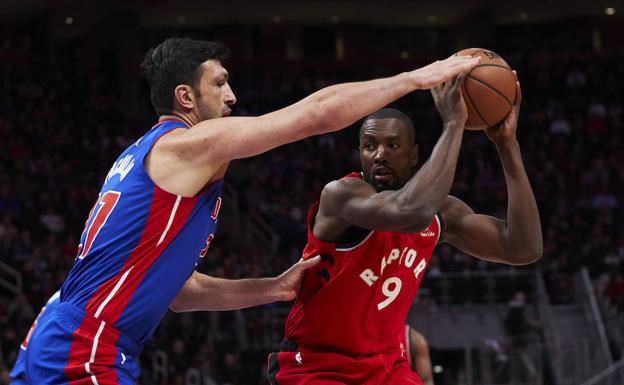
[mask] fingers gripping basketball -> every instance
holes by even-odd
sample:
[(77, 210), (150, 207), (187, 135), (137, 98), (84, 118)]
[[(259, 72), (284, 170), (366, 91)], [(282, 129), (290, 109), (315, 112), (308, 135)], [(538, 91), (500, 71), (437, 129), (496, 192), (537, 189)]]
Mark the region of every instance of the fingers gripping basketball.
[(462, 91), (468, 111), (467, 129), (480, 130), (497, 125), (509, 114), (516, 98), (516, 77), (507, 63), (497, 54), (486, 49), (478, 48), (470, 48), (458, 52), (457, 55), (481, 56), (481, 60), (479, 64), (467, 73), (462, 85)]

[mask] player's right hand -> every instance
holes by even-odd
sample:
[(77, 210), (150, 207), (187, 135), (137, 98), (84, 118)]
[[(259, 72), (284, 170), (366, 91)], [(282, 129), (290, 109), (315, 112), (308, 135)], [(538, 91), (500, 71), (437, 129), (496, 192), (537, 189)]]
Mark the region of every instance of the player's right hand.
[(464, 128), (468, 117), (468, 113), (466, 105), (461, 92), (461, 86), (465, 75), (459, 75), (450, 80), (439, 85), (431, 89), (431, 93), (433, 97), (435, 105), (442, 120), (445, 125), (452, 124), (460, 128)]
[(455, 55), (443, 60), (434, 62), (426, 66), (410, 72), (416, 83), (416, 89), (430, 89), (440, 84), (468, 71), (477, 65), (480, 61), (480, 57), (462, 56), (455, 56)]
[(516, 78), (516, 85), (517, 93), (515, 102), (509, 114), (500, 125), (487, 128), (485, 131), (489, 139), (496, 143), (499, 143), (505, 141), (516, 140), (516, 133), (518, 120), (522, 98), (522, 94), (520, 84), (518, 80), (516, 71), (513, 72)]
[(286, 271), (277, 277), (275, 281), (277, 285), (276, 285), (280, 294), (279, 297), (281, 301), (290, 301), (295, 299), (299, 292), (305, 271), (317, 265), (321, 262), (321, 257), (317, 255), (315, 257), (304, 260), (302, 259), (292, 266)]

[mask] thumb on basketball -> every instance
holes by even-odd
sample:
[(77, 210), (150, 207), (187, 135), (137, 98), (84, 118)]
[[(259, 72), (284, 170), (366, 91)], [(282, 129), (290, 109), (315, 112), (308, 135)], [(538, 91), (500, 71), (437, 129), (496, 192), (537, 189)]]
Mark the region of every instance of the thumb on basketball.
[(516, 98), (514, 104), (515, 109), (516, 107), (519, 108), (522, 100), (522, 96), (521, 87), (519, 81), (516, 80)]

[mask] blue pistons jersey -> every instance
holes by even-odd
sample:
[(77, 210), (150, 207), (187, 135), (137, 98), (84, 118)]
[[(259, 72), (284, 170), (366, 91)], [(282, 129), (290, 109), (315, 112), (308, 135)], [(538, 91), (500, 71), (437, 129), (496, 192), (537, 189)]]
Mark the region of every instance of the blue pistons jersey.
[(144, 159), (156, 141), (163, 135), (177, 128), (187, 128), (183, 122), (170, 120), (159, 123), (121, 154), (108, 173), (96, 202), (90, 213), (80, 240), (79, 250), (73, 266), (61, 290), (61, 301), (71, 304), (141, 343), (148, 340), (167, 310), (169, 305), (194, 270), (198, 261), (206, 252), (216, 230), (217, 218), (221, 203), (220, 193), (223, 181), (219, 180), (206, 187), (201, 193), (194, 197), (184, 197), (166, 192), (153, 182), (144, 167)]
[(25, 355), (25, 376), (30, 384), (78, 385), (87, 384), (104, 385), (133, 384), (140, 375), (136, 358), (166, 312), (170, 304), (194, 270), (200, 258), (204, 256), (215, 234), (221, 201), (220, 194), (223, 180), (219, 179), (206, 187), (194, 197), (184, 197), (164, 191), (153, 182), (144, 167), (145, 158), (156, 141), (162, 136), (175, 129), (187, 129), (186, 125), (179, 121), (162, 121), (123, 152), (111, 167), (85, 225), (74, 264), (61, 289), (60, 301), (54, 310), (41, 315), (31, 337)]

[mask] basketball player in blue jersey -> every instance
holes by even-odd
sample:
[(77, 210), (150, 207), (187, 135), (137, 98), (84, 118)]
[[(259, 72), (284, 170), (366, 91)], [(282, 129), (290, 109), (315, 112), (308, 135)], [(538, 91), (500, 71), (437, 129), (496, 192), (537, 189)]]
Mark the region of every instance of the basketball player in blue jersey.
[[(55, 384), (134, 384), (139, 374), (135, 360), (169, 307), (175, 311), (228, 310), (295, 298), (295, 273), (284, 286), (284, 280), (266, 279), (228, 281), (207, 276), (194, 271), (198, 260), (206, 254), (215, 233), (221, 202), (220, 193), (224, 175), (230, 161), (260, 154), (278, 146), (310, 136), (339, 130), (406, 94), (419, 89), (428, 89), (476, 66), (478, 59), (455, 56), (394, 77), (327, 87), (286, 108), (259, 117), (228, 117), (236, 98), (228, 83), (228, 73), (222, 64), (227, 51), (218, 43), (185, 39), (169, 39), (148, 52), (142, 66), (150, 87), (152, 103), (159, 117), (158, 123), (122, 153), (110, 169), (85, 225), (75, 262), (61, 289), (60, 303), (41, 317), (30, 339), (25, 359), (27, 380), (30, 385)], [(307, 266), (295, 265), (300, 273)]]

